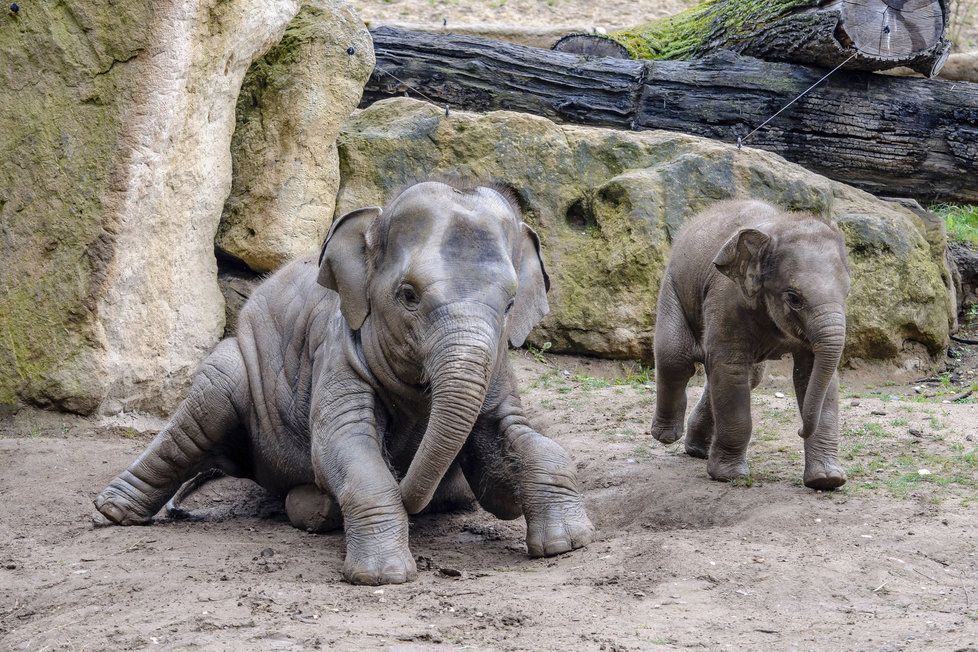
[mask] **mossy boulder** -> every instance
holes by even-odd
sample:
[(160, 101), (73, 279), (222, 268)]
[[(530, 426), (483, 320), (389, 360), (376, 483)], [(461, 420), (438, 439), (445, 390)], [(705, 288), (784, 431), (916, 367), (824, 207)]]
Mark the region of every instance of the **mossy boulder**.
[(451, 111), (404, 97), (379, 102), (357, 113), (346, 123), (339, 139), (341, 178), (336, 214), (361, 206), (382, 203), (405, 184), (430, 177), (459, 175), (502, 184), (516, 193), (527, 221), (539, 230), (552, 280), (551, 313), (531, 335), (530, 343), (551, 342), (555, 351), (651, 361), (656, 299), (673, 235), (689, 217), (719, 199), (754, 197), (791, 209), (812, 212), (837, 220), (846, 235), (853, 275), (846, 354), (850, 358), (887, 359), (937, 356), (946, 346), (953, 312), (946, 288), (942, 233), (934, 233), (912, 210), (814, 174), (771, 153), (668, 132), (630, 132), (556, 124), (544, 118), (511, 112), (476, 114)]
[(5, 11), (0, 23), (0, 359), (0, 405), (9, 407), (21, 400), (83, 413), (140, 410), (165, 413), (182, 397), (193, 369), (223, 333), (224, 315), (212, 242), (231, 183), (230, 145), (237, 94), (249, 64), (278, 41), (300, 3), (207, 0), (189, 5), (177, 0), (66, 0), (57, 2), (22, 2), (18, 13)]
[(258, 272), (272, 271), (291, 259), (305, 255), (320, 245), (331, 222), (340, 175), (335, 141), (342, 123), (359, 104), (363, 88), (375, 65), (370, 35), (362, 22), (347, 4), (339, 0), (318, 0), (305, 3), (288, 27), (282, 40), (252, 65), (246, 76), (237, 103), (235, 132), (232, 140), (233, 182), (215, 242), (218, 248)]
[(106, 388), (90, 352), (103, 348), (103, 338), (97, 323), (96, 297), (104, 283), (111, 252), (108, 216), (111, 212), (111, 163), (122, 146), (127, 110), (132, 100), (125, 91), (135, 85), (130, 63), (149, 44), (152, 4), (143, 0), (122, 0), (104, 8), (96, 1), (24, 3), (16, 15), (5, 10), (0, 23), (0, 238), (0, 389), (0, 406), (12, 407), (19, 396), (84, 412), (93, 410)]

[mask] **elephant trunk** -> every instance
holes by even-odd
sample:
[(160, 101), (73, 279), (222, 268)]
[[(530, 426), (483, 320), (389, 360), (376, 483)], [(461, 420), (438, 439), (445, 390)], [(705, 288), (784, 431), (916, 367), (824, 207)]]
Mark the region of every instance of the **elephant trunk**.
[(461, 319), (457, 318), (450, 319), (451, 324), (437, 332), (430, 338), (425, 367), (431, 390), (431, 407), (427, 427), (409, 468), (400, 484), (403, 503), (408, 514), (416, 514), (425, 508), (473, 429), (484, 402), (495, 361), (497, 337), (491, 325), (483, 318)]
[(817, 430), (825, 398), (833, 376), (838, 368), (845, 342), (846, 324), (845, 316), (842, 306), (833, 304), (831, 308), (821, 311), (810, 320), (808, 327), (808, 336), (813, 345), (814, 359), (812, 370), (808, 383), (802, 410), (802, 428), (800, 435), (807, 439)]

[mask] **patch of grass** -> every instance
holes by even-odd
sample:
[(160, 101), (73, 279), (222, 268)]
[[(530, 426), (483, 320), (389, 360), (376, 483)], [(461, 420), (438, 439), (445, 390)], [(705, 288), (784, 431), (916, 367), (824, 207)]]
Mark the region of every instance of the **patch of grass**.
[(748, 488), (753, 487), (755, 482), (753, 474), (748, 475), (735, 478), (730, 482), (730, 485), (736, 487), (743, 487)]
[(780, 439), (780, 434), (776, 431), (763, 426), (755, 426), (753, 430), (752, 439), (754, 441), (776, 441)]
[(577, 374), (572, 377), (572, 380), (580, 385), (582, 389), (589, 390), (606, 388), (612, 386), (611, 381), (603, 378), (594, 377), (582, 374)]
[(633, 450), (632, 457), (639, 460), (650, 460), (655, 456), (651, 446), (645, 443), (642, 443)]
[(638, 372), (634, 372), (618, 378), (607, 378), (592, 376), (582, 373), (569, 375), (565, 372), (555, 370), (544, 374), (535, 381), (532, 386), (556, 391), (560, 393), (567, 393), (577, 389), (584, 391), (629, 387), (637, 391), (647, 394), (654, 380), (654, 371), (642, 366)]
[(924, 450), (916, 447), (909, 449), (895, 441), (879, 437), (875, 428), (865, 427), (846, 430), (842, 442), (841, 457), (846, 463), (851, 482), (848, 491), (884, 491), (897, 498), (903, 499), (923, 493), (928, 500), (939, 502), (950, 495), (957, 495), (966, 501), (978, 500), (978, 447), (968, 448), (962, 443), (953, 443), (938, 452)]
[(974, 246), (978, 245), (978, 205), (956, 204), (939, 204), (930, 207), (930, 209), (943, 217), (946, 223), (948, 236), (962, 243)]
[(544, 354), (552, 347), (552, 343), (549, 341), (545, 341), (539, 348), (527, 343), (527, 350), (537, 362), (545, 364), (547, 361)]
[(858, 438), (866, 436), (882, 439), (888, 437), (889, 433), (882, 425), (873, 422), (869, 422), (857, 428), (847, 428), (842, 435), (847, 438)]

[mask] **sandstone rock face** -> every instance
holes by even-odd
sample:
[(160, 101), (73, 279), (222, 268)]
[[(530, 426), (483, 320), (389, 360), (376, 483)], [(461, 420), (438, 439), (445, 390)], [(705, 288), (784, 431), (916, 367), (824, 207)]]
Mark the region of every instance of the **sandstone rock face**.
[(80, 412), (134, 410), (166, 412), (179, 400), (194, 367), (223, 334), (223, 301), (217, 285), (213, 241), (230, 185), (230, 146), (238, 89), (251, 62), (278, 41), (299, 7), (299, 0), (196, 0), (119, 0), (113, 3), (68, 0), (56, 3), (24, 3), (19, 13), (0, 22), (0, 220), (2, 227), (0, 279), (0, 403), (9, 405), (18, 398)]
[(260, 272), (272, 271), (295, 257), (304, 256), (320, 246), (331, 221), (340, 177), (335, 141), (342, 123), (357, 106), (374, 63), (371, 41), (365, 26), (346, 4), (333, 0), (306, 3), (286, 30), (283, 40), (252, 66), (245, 78), (237, 106), (237, 123), (232, 141), (233, 183), (215, 243), (221, 250)]
[(108, 222), (110, 174), (108, 163), (119, 146), (128, 98), (118, 89), (132, 85), (131, 63), (149, 43), (149, 24), (153, 17), (150, 2), (121, 1), (108, 10), (98, 10), (96, 2), (32, 3), (14, 16), (6, 12), (0, 26), (0, 261), (0, 405), (12, 406), (19, 395), (81, 411), (93, 410), (101, 394), (99, 370), (83, 353), (102, 346), (103, 339), (95, 317), (95, 296), (102, 286), (111, 252)]
[(953, 310), (945, 288), (944, 239), (909, 209), (816, 175), (775, 155), (668, 132), (627, 132), (556, 124), (536, 116), (506, 112), (478, 115), (452, 111), (447, 118), (443, 109), (404, 97), (381, 101), (353, 115), (340, 135), (341, 184), (336, 214), (364, 205), (381, 204), (403, 184), (433, 175), (460, 175), (503, 184), (517, 194), (527, 221), (539, 230), (553, 284), (550, 314), (531, 336), (531, 343), (553, 342), (553, 350), (651, 361), (656, 299), (672, 237), (685, 220), (714, 201), (730, 198), (756, 197), (788, 208), (832, 216), (846, 233), (853, 276), (846, 355), (850, 358), (888, 359), (936, 356), (946, 346)]

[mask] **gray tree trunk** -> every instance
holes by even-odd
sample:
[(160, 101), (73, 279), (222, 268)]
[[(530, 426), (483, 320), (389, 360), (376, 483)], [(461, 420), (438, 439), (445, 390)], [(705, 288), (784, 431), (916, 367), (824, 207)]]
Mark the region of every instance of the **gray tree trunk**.
[[(541, 115), (562, 122), (630, 129), (667, 129), (735, 143), (822, 77), (824, 70), (735, 56), (729, 53), (695, 61), (636, 61), (606, 58), (595, 59), (479, 38), (379, 28), (372, 32), (378, 64), (364, 94), (365, 102), (406, 93), (459, 109), (482, 111), (506, 109)], [(825, 176), (880, 194), (912, 197), (925, 201), (978, 202), (978, 84), (902, 78), (858, 72), (840, 72), (825, 81), (752, 136), (746, 145), (775, 152)]]
[(572, 35), (558, 41), (553, 48), (561, 51), (602, 56), (623, 56), (638, 59), (697, 59), (723, 49), (769, 61), (790, 62), (832, 68), (844, 62), (849, 69), (878, 70), (906, 66), (928, 76), (936, 76), (947, 57), (950, 45), (945, 36), (949, 14), (945, 0), (706, 0), (682, 13), (612, 33), (607, 37)]

